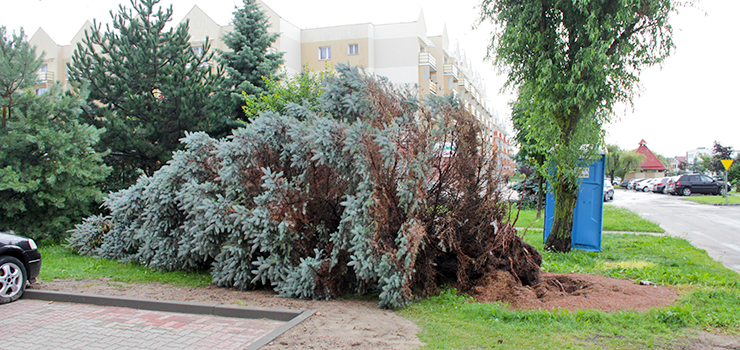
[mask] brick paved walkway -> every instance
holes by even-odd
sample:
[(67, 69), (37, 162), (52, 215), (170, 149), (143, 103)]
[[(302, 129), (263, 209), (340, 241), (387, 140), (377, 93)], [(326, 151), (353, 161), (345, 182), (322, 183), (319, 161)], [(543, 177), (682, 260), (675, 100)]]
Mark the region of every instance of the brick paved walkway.
[(22, 299), (8, 304), (0, 305), (0, 349), (52, 349), (56, 350), (71, 349), (103, 349), (108, 350), (131, 349), (244, 349), (255, 341), (284, 324), (285, 322), (262, 319), (261, 320), (161, 312), (121, 308)]

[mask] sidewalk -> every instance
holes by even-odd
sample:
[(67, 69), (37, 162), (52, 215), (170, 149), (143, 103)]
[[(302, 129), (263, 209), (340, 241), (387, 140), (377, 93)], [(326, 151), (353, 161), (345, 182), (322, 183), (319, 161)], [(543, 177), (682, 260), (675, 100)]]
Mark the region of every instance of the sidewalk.
[[(244, 310), (263, 317), (270, 317), (269, 310), (228, 307), (222, 308), (236, 317), (217, 316), (197, 311), (218, 308), (218, 306), (201, 304), (161, 302), (146, 300), (141, 304), (148, 308), (191, 310), (196, 314), (85, 304), (33, 299), (24, 297), (20, 300), (0, 306), (0, 349), (95, 349), (115, 350), (124, 349), (257, 349), (302, 320), (309, 316), (312, 312), (297, 314), (287, 321), (283, 315), (278, 314), (277, 319), (239, 317), (239, 313)], [(112, 298), (87, 295), (85, 300), (117, 304), (138, 300), (130, 298)], [(68, 296), (58, 292), (51, 298), (63, 298)], [(279, 313), (286, 310), (275, 310)]]

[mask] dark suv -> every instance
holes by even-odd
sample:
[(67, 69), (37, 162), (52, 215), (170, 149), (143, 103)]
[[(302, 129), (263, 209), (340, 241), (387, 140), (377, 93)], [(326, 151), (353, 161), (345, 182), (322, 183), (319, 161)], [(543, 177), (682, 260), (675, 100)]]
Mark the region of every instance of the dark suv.
[(667, 191), (672, 194), (676, 194), (686, 196), (696, 193), (710, 194), (723, 195), (726, 190), (725, 185), (722, 181), (717, 181), (708, 176), (699, 174), (693, 174), (689, 175), (682, 175), (670, 184)]

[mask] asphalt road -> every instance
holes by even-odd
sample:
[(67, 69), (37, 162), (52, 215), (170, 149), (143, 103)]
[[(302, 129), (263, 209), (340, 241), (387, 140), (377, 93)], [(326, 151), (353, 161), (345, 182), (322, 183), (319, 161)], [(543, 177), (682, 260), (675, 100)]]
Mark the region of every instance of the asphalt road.
[(682, 197), (660, 194), (636, 192), (632, 190), (615, 189), (614, 201), (609, 204), (630, 209), (645, 218), (658, 223), (670, 235), (687, 239), (695, 247), (706, 250), (711, 257), (733, 270), (740, 273), (740, 206), (716, 206), (699, 204), (686, 200)]

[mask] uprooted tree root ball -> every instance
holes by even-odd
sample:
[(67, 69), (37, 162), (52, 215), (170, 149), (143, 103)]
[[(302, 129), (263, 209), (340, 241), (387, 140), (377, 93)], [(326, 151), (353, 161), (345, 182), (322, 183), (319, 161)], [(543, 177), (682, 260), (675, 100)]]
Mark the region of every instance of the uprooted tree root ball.
[(509, 274), (501, 271), (489, 275), (469, 293), (479, 302), (502, 302), (514, 309), (539, 309), (546, 310), (561, 309), (574, 311), (579, 310), (598, 310), (607, 312), (626, 311), (646, 311), (652, 308), (672, 305), (676, 300), (679, 294), (677, 290), (667, 287), (651, 285), (641, 285), (632, 281), (585, 274), (565, 274), (543, 273), (539, 283), (527, 286), (520, 284)]
[(355, 68), (340, 66), (338, 75), (327, 79), (317, 106), (289, 105), (285, 116), (267, 112), (226, 139), (216, 140), (203, 133), (189, 134), (183, 141), (184, 149), (152, 177), (143, 177), (132, 187), (110, 195), (105, 204), (111, 215), (88, 218), (73, 234), (69, 244), (81, 253), (139, 263), (165, 270), (210, 268), (215, 284), (247, 290), (267, 285), (283, 296), (318, 299), (350, 294), (379, 293), (380, 307), (402, 307), (415, 297), (431, 295), (446, 283), (468, 292), (501, 271), (511, 275), (518, 285), (538, 284), (541, 258), (536, 249), (523, 241), (505, 218), (506, 208), (499, 191), (503, 175), (498, 165), (497, 150), (483, 140), (489, 137), (479, 122), (452, 97), (426, 99), (422, 104), (414, 91), (399, 90), (386, 80), (367, 75)]

